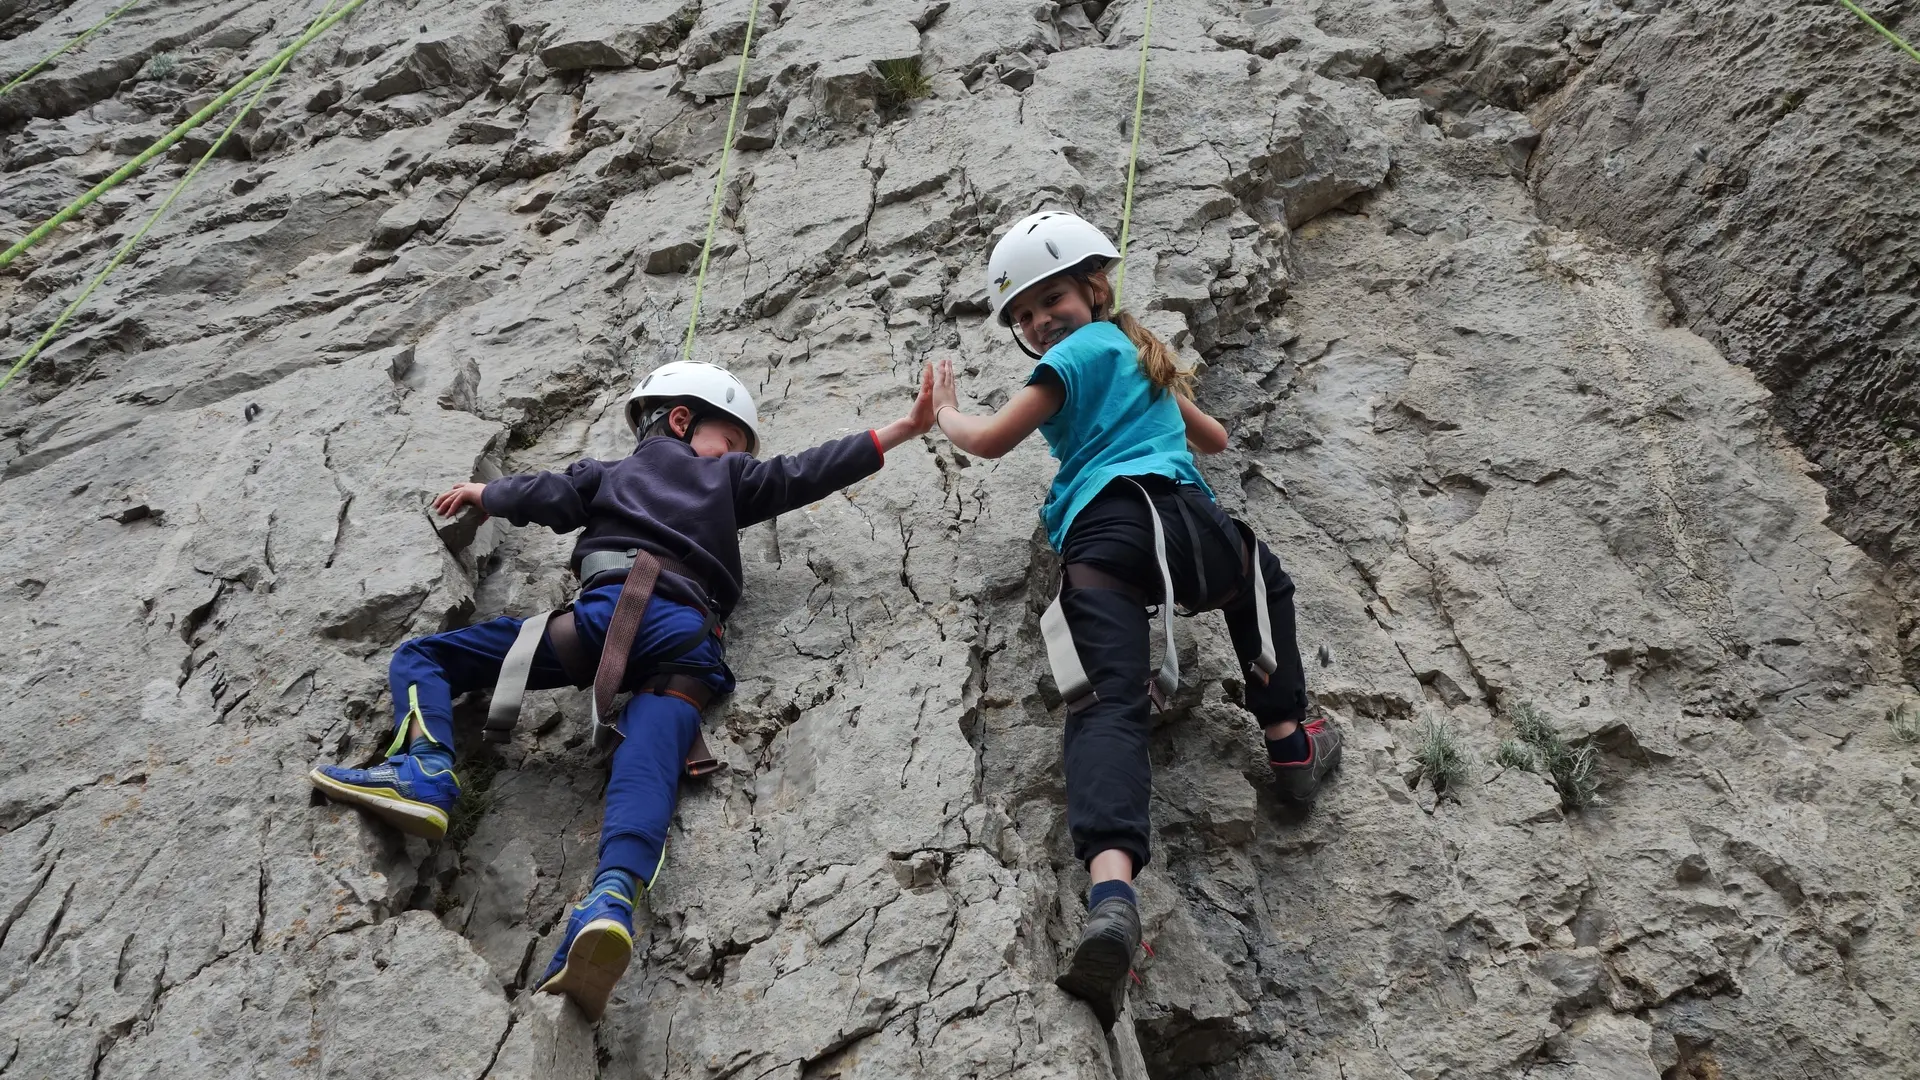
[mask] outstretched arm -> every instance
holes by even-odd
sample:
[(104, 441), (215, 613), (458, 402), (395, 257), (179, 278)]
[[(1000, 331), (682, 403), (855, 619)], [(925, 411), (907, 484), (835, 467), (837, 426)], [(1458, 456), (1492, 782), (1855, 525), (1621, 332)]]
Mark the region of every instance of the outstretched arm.
[(588, 505), (594, 496), (605, 467), (603, 463), (592, 459), (583, 459), (572, 464), (564, 473), (538, 472), (502, 477), (486, 484), (461, 485), (436, 500), (436, 509), (444, 505), (457, 512), (461, 505), (477, 505), (487, 513), (504, 519), (517, 526), (540, 524), (562, 534), (584, 527), (588, 518)]
[(876, 472), (884, 463), (884, 453), (930, 430), (933, 423), (933, 376), (930, 367), (923, 375), (918, 394), (907, 415), (884, 426), (834, 440), (793, 455), (782, 455), (761, 462), (743, 454), (726, 455), (734, 471), (735, 524), (743, 528), (812, 502)]
[(959, 411), (951, 358), (941, 360), (933, 373), (933, 400), (936, 424), (960, 450), (985, 458), (999, 458), (1016, 446), (1059, 410), (1064, 402), (1064, 391), (1056, 384), (1031, 383), (1015, 393), (999, 411), (989, 416), (972, 416)]
[(1228, 434), (1220, 421), (1203, 412), (1195, 403), (1184, 397), (1179, 397), (1178, 402), (1188, 441), (1200, 453), (1210, 455), (1224, 451), (1228, 446)]

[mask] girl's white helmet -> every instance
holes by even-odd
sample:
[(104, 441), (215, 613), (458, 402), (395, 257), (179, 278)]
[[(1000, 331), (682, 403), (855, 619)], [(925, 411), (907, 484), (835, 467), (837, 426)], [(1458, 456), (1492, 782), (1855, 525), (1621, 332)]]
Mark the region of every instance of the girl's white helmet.
[(631, 392), (626, 411), (630, 428), (638, 435), (646, 431), (663, 412), (682, 399), (696, 400), (739, 423), (749, 437), (748, 453), (758, 453), (757, 407), (745, 385), (725, 369), (709, 363), (696, 361), (675, 361), (660, 366), (643, 379)]
[(1111, 262), (1120, 255), (1103, 231), (1071, 212), (1053, 210), (1035, 213), (1017, 221), (994, 247), (988, 263), (988, 295), (994, 317), (1002, 326), (1011, 326), (1008, 304), (1025, 289), (1047, 278), (1077, 267), (1095, 256)]

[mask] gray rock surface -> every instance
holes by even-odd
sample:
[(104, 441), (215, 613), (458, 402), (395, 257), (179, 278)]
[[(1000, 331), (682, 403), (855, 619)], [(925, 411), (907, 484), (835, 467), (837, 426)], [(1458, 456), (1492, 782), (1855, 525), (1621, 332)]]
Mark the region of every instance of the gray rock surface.
[[(467, 707), (460, 765), (475, 796), (450, 841), (429, 847), (310, 797), (309, 766), (375, 755), (387, 728), (386, 656), (402, 638), (563, 599), (566, 537), (429, 516), (427, 499), (456, 481), (624, 453), (623, 395), (684, 333), (747, 2), (442, 4), (369, 4), (299, 57), (250, 122), (0, 406), (0, 1007), (0, 1076), (45, 1077), (1330, 1077), (1911, 1077), (1920, 1067), (1914, 921), (1920, 758), (1884, 718), (1918, 699), (1902, 675), (1901, 559), (1912, 467), (1864, 434), (1911, 394), (1912, 146), (1900, 136), (1914, 76), (1833, 11), (1674, 4), (1159, 0), (1126, 296), (1203, 369), (1200, 402), (1232, 428), (1233, 448), (1203, 464), (1223, 502), (1271, 541), (1296, 578), (1311, 691), (1349, 732), (1345, 769), (1309, 815), (1276, 807), (1217, 618), (1179, 624), (1187, 687), (1155, 728), (1157, 859), (1141, 882), (1150, 942), (1117, 1039), (1051, 986), (1086, 883), (1064, 836), (1057, 704), (1036, 632), (1052, 569), (1034, 514), (1053, 466), (1038, 442), (986, 463), (933, 438), (897, 449), (880, 475), (743, 536), (749, 595), (728, 630), (740, 690), (706, 719), (728, 774), (686, 790), (633, 968), (599, 1027), (529, 989), (593, 863), (603, 776), (575, 693), (533, 694), (513, 744), (486, 747)], [(994, 225), (1052, 203), (1117, 226), (1143, 2), (795, 1), (764, 6), (694, 350), (755, 386), (773, 452), (898, 416), (924, 359), (957, 352), (975, 402), (999, 404), (1029, 365), (983, 317), (980, 274)], [(270, 54), (318, 10), (272, 0), (184, 1), (140, 8), (0, 103), (0, 234), (23, 233)], [(187, 166), (170, 157), (116, 190), (0, 276), (0, 359), (24, 350)], [(1599, 801), (1570, 811), (1543, 778), (1493, 763), (1522, 701), (1599, 756)], [(19, 71), (108, 10), (0, 2), (0, 73)], [(1418, 725), (1444, 720), (1475, 760), (1468, 783), (1437, 797), (1413, 761)], [(893, 103), (875, 62), (918, 57), (931, 96)]]

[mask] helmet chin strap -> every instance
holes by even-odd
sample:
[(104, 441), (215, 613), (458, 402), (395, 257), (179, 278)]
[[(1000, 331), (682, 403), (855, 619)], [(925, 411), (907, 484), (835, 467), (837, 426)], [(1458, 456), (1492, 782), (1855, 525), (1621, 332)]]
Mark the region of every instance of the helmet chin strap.
[[(1009, 329), (1017, 345), (1025, 355), (1036, 360), (1043, 359), (1044, 354), (1033, 350), (1028, 344), (1024, 336), (1020, 331), (1009, 324)], [(1096, 313), (1093, 321), (1107, 321), (1117, 323), (1118, 310), (1104, 314)]]
[(1025, 339), (1018, 329), (1009, 327), (1017, 346), (1029, 357), (1036, 360), (1043, 359), (1043, 353), (1037, 352), (1030, 348)]

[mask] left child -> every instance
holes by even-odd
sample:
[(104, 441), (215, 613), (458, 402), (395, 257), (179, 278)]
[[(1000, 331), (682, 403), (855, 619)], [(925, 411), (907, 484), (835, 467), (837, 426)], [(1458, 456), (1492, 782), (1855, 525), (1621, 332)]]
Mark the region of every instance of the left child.
[[(737, 531), (808, 504), (877, 472), (887, 451), (932, 428), (930, 368), (909, 414), (882, 427), (834, 440), (801, 452), (759, 461), (760, 425), (751, 393), (735, 376), (715, 365), (681, 360), (658, 368), (637, 386), (627, 402), (627, 421), (639, 440), (634, 452), (619, 461), (579, 460), (561, 473), (539, 472), (457, 485), (434, 501), (434, 511), (449, 518), (469, 505), (519, 526), (541, 523), (558, 533), (582, 530), (569, 563), (582, 582), (573, 608), (552, 618), (531, 654), (528, 689), (584, 684), (616, 671), (619, 690), (634, 691), (614, 726), (623, 737), (613, 753), (596, 873), (587, 897), (570, 909), (567, 930), (538, 988), (572, 997), (590, 1019), (598, 1020), (631, 958), (634, 898), (657, 883), (682, 769), (700, 733), (700, 708), (733, 688), (719, 627), (739, 602), (744, 587)], [(365, 770), (325, 764), (310, 771), (311, 783), (330, 798), (364, 809), (410, 835), (441, 839), (461, 786), (453, 771), (453, 698), (495, 684), (524, 620), (504, 617), (450, 632), (409, 640), (396, 649), (389, 670), (396, 723), (386, 762)], [(623, 658), (602, 656), (608, 638), (631, 640)]]

